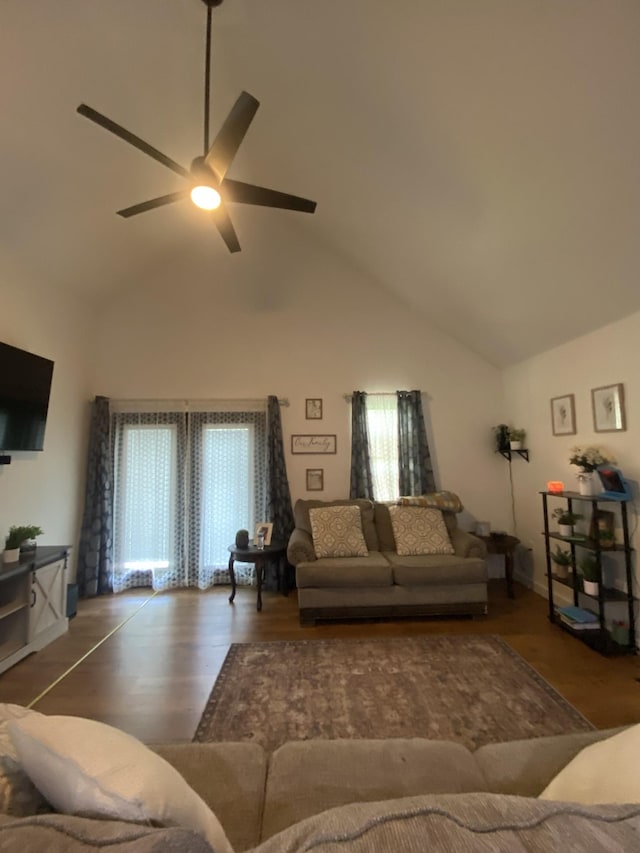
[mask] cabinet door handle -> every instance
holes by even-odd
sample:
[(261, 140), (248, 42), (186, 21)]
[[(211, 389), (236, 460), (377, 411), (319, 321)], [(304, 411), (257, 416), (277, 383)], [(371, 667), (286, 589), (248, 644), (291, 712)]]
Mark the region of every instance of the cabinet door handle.
[(31, 608), (35, 606), (37, 598), (36, 590), (32, 589), (31, 591), (32, 599), (30, 606)]

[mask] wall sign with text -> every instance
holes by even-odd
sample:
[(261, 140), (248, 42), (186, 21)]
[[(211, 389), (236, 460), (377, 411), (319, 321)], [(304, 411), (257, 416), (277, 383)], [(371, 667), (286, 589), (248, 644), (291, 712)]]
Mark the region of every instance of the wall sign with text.
[(298, 435), (291, 435), (291, 450), (292, 454), (336, 454), (337, 450), (336, 435)]

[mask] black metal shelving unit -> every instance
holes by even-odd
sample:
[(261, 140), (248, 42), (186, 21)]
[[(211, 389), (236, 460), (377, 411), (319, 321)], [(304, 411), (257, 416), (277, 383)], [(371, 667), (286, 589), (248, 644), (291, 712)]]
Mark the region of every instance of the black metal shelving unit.
[[(634, 550), (630, 544), (627, 502), (592, 495), (588, 496), (568, 491), (558, 493), (542, 491), (544, 530), (548, 588), (549, 620), (594, 649), (605, 655), (636, 653), (633, 575), (633, 560)], [(594, 537), (576, 536), (566, 537), (550, 530), (548, 501), (549, 497), (564, 499), (568, 510), (573, 511), (574, 501), (591, 503), (592, 516), (600, 503), (606, 504), (610, 509), (619, 508), (622, 522), (623, 542), (607, 547), (602, 546), (597, 525), (593, 525)], [(599, 629), (574, 630), (559, 617), (554, 600), (554, 584), (566, 586), (573, 591), (573, 604), (580, 605), (581, 597), (588, 600), (597, 613), (599, 621)], [(577, 547), (592, 552), (596, 557), (599, 580), (597, 596), (586, 594), (580, 585), (580, 578), (577, 568), (576, 551)], [(621, 644), (614, 639), (606, 626), (605, 617), (606, 605), (611, 602), (626, 603), (629, 630), (627, 643)], [(624, 561), (626, 592), (613, 587), (604, 587), (602, 581), (602, 554), (621, 554)], [(552, 572), (551, 541), (563, 542), (570, 549), (573, 569), (572, 576), (568, 579), (560, 578)]]

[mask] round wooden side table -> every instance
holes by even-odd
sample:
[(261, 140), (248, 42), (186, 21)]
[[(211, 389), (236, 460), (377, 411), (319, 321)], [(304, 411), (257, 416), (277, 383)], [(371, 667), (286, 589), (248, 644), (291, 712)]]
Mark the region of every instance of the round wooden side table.
[(505, 559), (505, 577), (508, 596), (511, 598), (515, 598), (513, 582), (514, 554), (516, 547), (521, 543), (517, 537), (506, 534), (496, 534), (494, 533), (487, 536), (481, 536), (474, 534), (485, 543), (490, 554), (504, 555)]
[(265, 545), (263, 549), (259, 549), (250, 543), (245, 549), (234, 545), (228, 547), (230, 554), (228, 567), (232, 586), (232, 590), (228, 603), (233, 603), (236, 592), (236, 583), (234, 567), (235, 561), (255, 564), (256, 570), (257, 592), (257, 612), (262, 610), (262, 585), (264, 578), (265, 566), (268, 562), (277, 561), (277, 578), (278, 588), (286, 596), (288, 592), (286, 574), (286, 543), (274, 540), (269, 545)]

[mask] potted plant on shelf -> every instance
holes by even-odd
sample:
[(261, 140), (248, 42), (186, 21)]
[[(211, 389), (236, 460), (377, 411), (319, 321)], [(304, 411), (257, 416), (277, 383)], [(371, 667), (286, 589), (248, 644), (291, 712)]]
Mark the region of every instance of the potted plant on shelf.
[(518, 450), (522, 449), (526, 436), (526, 432), (524, 429), (509, 427), (509, 439), (510, 449), (514, 450)]
[(572, 537), (574, 532), (573, 528), (576, 522), (582, 518), (582, 515), (570, 511), (566, 509), (557, 508), (552, 512), (553, 517), (557, 519), (560, 536)]
[(598, 466), (615, 464), (616, 460), (614, 456), (598, 446), (588, 446), (584, 447), (576, 446), (570, 449), (570, 464), (578, 466), (581, 469), (577, 476), (579, 483), (579, 493), (583, 495), (589, 496), (593, 494), (593, 473)]
[(506, 424), (498, 424), (493, 428), (495, 439), (495, 448), (498, 453), (509, 449), (510, 445), (509, 432), (509, 426)]
[(6, 563), (17, 562), (20, 556), (20, 552), (24, 545), (43, 533), (43, 531), (39, 526), (33, 525), (28, 525), (24, 526), (12, 526), (10, 529), (5, 541), (5, 549), (3, 555), (3, 561)]
[(600, 573), (597, 559), (592, 555), (588, 554), (581, 559), (579, 564), (583, 577), (583, 589), (586, 594), (597, 597), (599, 592), (599, 577)]
[(557, 545), (556, 551), (551, 553), (551, 558), (555, 565), (555, 569), (554, 573), (557, 578), (564, 580), (566, 580), (568, 576), (569, 568), (572, 564), (572, 557), (570, 552), (562, 549)]

